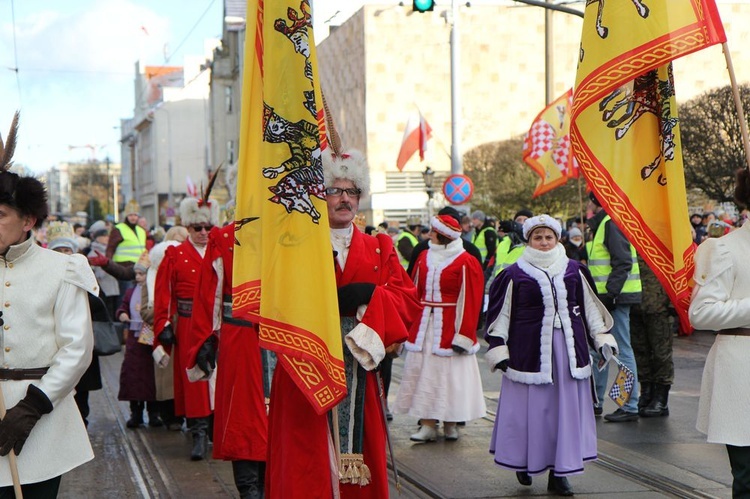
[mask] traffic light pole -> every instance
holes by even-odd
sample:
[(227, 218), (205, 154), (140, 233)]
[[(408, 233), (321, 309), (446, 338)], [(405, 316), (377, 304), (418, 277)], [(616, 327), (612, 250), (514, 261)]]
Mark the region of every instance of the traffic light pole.
[(451, 32), (450, 37), (451, 81), (451, 108), (452, 122), (451, 131), (452, 135), (451, 156), (451, 174), (463, 174), (462, 158), (460, 144), (461, 123), (460, 104), (460, 86), (458, 81), (458, 77), (460, 70), (460, 45), (458, 23), (459, 16), (458, 11), (458, 5), (456, 0), (452, 0)]

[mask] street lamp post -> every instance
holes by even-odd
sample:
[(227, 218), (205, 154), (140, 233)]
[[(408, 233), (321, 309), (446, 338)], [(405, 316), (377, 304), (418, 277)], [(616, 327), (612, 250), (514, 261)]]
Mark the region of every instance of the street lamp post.
[(432, 202), (434, 194), (434, 190), (433, 185), (435, 172), (427, 165), (425, 170), (422, 174), (426, 192), (428, 197), (427, 206), (428, 214), (428, 218), (427, 223), (429, 224), (432, 217)]

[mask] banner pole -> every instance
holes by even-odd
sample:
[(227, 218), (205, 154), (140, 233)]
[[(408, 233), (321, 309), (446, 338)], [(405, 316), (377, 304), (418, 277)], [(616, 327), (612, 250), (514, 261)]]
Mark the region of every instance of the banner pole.
[[(8, 455), (9, 461), (9, 465), (16, 499), (22, 499), (23, 495), (19, 475), (17, 461), (17, 457), (14, 450), (11, 450)], [(3, 392), (0, 388), (0, 419), (4, 419), (6, 414), (6, 409)]]
[(731, 84), (732, 91), (737, 112), (742, 136), (743, 144), (748, 170), (750, 170), (750, 140), (748, 132), (748, 127), (745, 118), (742, 104), (731, 58), (727, 42), (723, 42), (722, 45), (723, 54), (724, 53)]

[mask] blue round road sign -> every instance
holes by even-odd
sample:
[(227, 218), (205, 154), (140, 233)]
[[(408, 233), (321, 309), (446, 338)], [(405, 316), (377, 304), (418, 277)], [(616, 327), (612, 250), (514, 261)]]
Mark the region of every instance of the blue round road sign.
[(443, 185), (443, 193), (446, 199), (453, 205), (459, 205), (467, 203), (473, 195), (474, 186), (470, 178), (462, 174), (453, 174), (447, 178)]

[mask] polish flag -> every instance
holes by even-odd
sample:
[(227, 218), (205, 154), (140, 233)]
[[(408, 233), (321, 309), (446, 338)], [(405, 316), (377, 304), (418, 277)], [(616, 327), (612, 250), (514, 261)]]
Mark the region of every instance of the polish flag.
[(397, 161), (397, 167), (399, 171), (402, 171), (405, 165), (415, 152), (419, 151), (420, 160), (424, 160), (424, 157), (427, 146), (427, 142), (431, 137), (432, 130), (420, 112), (417, 114), (412, 114), (409, 118), (406, 125), (401, 147)]
[(189, 197), (197, 198), (198, 196), (198, 191), (197, 187), (190, 177), (191, 176), (187, 176), (186, 179), (186, 192)]

